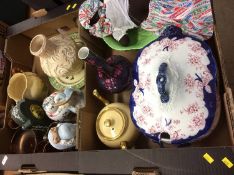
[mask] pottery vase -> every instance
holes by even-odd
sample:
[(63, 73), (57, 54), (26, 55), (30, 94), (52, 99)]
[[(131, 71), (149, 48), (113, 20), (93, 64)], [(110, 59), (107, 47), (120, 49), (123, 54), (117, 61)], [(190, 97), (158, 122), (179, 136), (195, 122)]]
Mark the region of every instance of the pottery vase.
[(41, 67), (45, 73), (46, 74), (51, 77), (61, 77), (71, 76), (75, 74), (77, 74), (81, 71), (83, 67), (83, 63), (77, 58), (77, 52), (78, 48), (73, 40), (67, 37), (63, 37), (60, 35), (54, 37), (49, 39), (44, 35), (43, 34), (39, 34), (34, 37), (31, 41), (30, 46), (30, 50), (31, 54), (40, 58)]

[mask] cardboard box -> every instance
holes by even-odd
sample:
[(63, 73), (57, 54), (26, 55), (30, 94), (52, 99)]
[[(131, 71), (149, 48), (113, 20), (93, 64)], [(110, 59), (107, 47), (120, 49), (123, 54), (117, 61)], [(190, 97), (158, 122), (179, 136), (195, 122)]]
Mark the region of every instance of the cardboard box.
[(9, 77), (8, 73), (10, 68), (10, 62), (6, 60), (6, 59), (4, 56), (5, 36), (6, 38), (7, 29), (8, 25), (3, 22), (0, 21), (0, 128), (2, 128), (4, 124), (4, 116), (3, 118), (5, 106), (7, 96), (6, 91), (6, 87), (8, 83)]
[[(16, 170), (21, 169), (23, 165), (29, 165), (37, 170), (54, 171), (76, 171), (89, 174), (93, 173), (98, 174), (129, 174), (137, 167), (141, 167), (150, 168), (159, 171), (164, 175), (174, 174), (186, 175), (190, 174), (194, 175), (201, 174), (207, 175), (212, 174), (222, 174), (230, 175), (234, 174), (234, 167), (228, 168), (228, 162), (225, 157), (233, 164), (234, 158), (232, 146), (233, 146), (233, 132), (231, 127), (232, 107), (232, 98), (230, 99), (230, 92), (226, 73), (224, 72), (223, 57), (223, 51), (220, 46), (222, 41), (219, 27), (217, 23), (214, 37), (209, 41), (212, 47), (217, 60), (220, 79), (220, 90), (221, 114), (219, 124), (208, 137), (183, 148), (159, 148), (158, 145), (141, 135), (137, 141), (134, 149), (124, 150), (112, 150), (103, 145), (99, 140), (96, 134), (95, 124), (97, 115), (104, 106), (96, 98), (91, 95), (94, 88), (98, 88), (95, 76), (95, 69), (86, 64), (86, 75), (85, 98), (86, 106), (81, 110), (77, 116), (77, 122), (79, 126), (77, 129), (77, 151), (69, 152), (46, 153), (28, 154), (9, 154), (10, 137), (13, 133), (7, 128), (0, 130), (0, 138), (5, 141), (0, 143), (0, 160), (7, 159), (6, 163), (0, 165), (0, 169)], [(8, 38), (5, 47), (5, 55), (12, 61), (11, 67), (18, 66), (25, 70), (33, 70), (31, 69), (39, 66), (29, 51), (29, 43), (32, 37), (40, 33), (50, 36), (58, 34), (57, 29), (65, 27), (71, 29), (69, 32), (76, 30), (74, 20), (77, 15), (77, 10), (67, 11), (65, 5), (53, 10), (46, 16), (39, 19), (30, 19), (9, 28), (8, 31)], [(87, 32), (80, 30), (83, 38), (90, 47), (94, 45), (93, 49), (95, 49), (107, 57), (111, 52), (96, 39), (90, 36)], [(112, 102), (123, 102), (128, 103), (130, 92), (126, 91), (120, 94), (111, 96), (103, 95)], [(127, 57), (131, 62), (135, 57), (136, 51), (123, 52), (111, 51), (115, 54), (120, 54)], [(218, 7), (222, 7), (222, 3), (217, 0), (214, 3), (216, 17), (219, 13)], [(8, 98), (5, 123), (7, 124), (9, 108), (13, 101)], [(147, 171), (141, 169), (139, 171)], [(39, 70), (41, 76), (43, 76)]]

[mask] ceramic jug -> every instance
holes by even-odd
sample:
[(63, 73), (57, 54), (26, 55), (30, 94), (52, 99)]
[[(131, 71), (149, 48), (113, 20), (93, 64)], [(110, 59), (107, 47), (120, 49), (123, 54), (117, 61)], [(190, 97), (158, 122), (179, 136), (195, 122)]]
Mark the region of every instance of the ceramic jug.
[(78, 49), (75, 43), (72, 39), (68, 37), (64, 37), (61, 35), (56, 36), (49, 39), (44, 35), (43, 34), (39, 34), (34, 37), (31, 41), (30, 46), (30, 51), (32, 55), (37, 56), (40, 58), (41, 67), (45, 73), (46, 74), (51, 77), (59, 77), (74, 76), (72, 75), (77, 74), (82, 70), (83, 66), (83, 62), (78, 59), (77, 55), (77, 51)]
[(131, 119), (130, 112), (128, 105), (121, 103), (111, 103), (111, 104), (99, 94), (97, 90), (93, 90), (93, 95), (95, 96), (105, 104), (105, 106), (99, 113), (96, 122), (96, 128), (97, 134), (100, 140), (106, 145), (112, 148), (120, 148), (125, 149), (133, 146), (135, 141), (137, 138), (139, 133), (138, 132)]
[(77, 124), (67, 123), (60, 123), (56, 126), (51, 128), (50, 129), (48, 133), (48, 138), (49, 142), (55, 149), (62, 150), (68, 149), (74, 147), (76, 142), (76, 128)]
[(71, 88), (66, 88), (64, 91), (60, 92), (59, 91), (52, 93), (49, 97), (45, 98), (45, 99), (42, 106), (45, 111), (47, 115), (51, 120), (58, 121), (63, 121), (67, 116), (70, 112), (77, 113), (80, 108), (84, 107), (84, 93), (79, 90), (75, 90)]
[(79, 50), (78, 54), (79, 58), (83, 60), (89, 64), (96, 67), (98, 72), (98, 80), (100, 88), (101, 88), (106, 91), (113, 93), (121, 92), (122, 91), (130, 86), (132, 81), (131, 82), (132, 77), (131, 73), (132, 69), (131, 68), (131, 64), (125, 57), (118, 55), (114, 55), (109, 58), (106, 60), (98, 56), (94, 53), (88, 48), (87, 47), (83, 47)]
[(27, 99), (34, 100), (41, 100), (45, 98), (48, 92), (48, 88), (47, 87), (44, 83), (37, 75), (37, 74), (30, 72), (26, 72), (22, 73), (16, 73), (13, 75), (9, 81), (9, 84), (7, 88), (7, 92), (9, 97), (16, 101), (16, 102), (25, 98)]

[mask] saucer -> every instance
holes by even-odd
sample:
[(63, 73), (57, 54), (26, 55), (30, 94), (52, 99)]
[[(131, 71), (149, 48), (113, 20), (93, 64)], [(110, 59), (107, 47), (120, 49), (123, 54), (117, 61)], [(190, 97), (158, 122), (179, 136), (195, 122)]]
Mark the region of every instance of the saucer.
[(72, 87), (74, 89), (82, 89), (80, 88), (84, 87), (85, 83), (85, 70), (83, 69), (80, 73), (73, 76), (63, 77), (57, 77), (59, 78), (52, 77), (48, 77), (51, 85), (57, 90), (62, 90), (66, 88), (67, 87)]

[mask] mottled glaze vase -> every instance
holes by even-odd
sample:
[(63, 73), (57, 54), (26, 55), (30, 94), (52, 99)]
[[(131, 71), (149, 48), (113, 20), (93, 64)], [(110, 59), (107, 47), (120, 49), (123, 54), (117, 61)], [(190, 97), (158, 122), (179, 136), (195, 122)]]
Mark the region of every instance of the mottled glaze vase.
[(43, 34), (39, 34), (34, 37), (31, 41), (30, 46), (30, 51), (32, 55), (37, 56), (40, 58), (41, 67), (45, 73), (46, 74), (51, 77), (62, 77), (71, 76), (75, 74), (77, 74), (82, 70), (83, 66), (83, 65), (82, 61), (78, 59), (77, 55), (77, 51), (78, 49), (75, 43), (72, 39), (68, 37), (64, 37), (61, 35), (56, 36), (49, 39), (44, 35)]
[(97, 76), (100, 88), (111, 93), (117, 93), (122, 91), (130, 86), (132, 82), (132, 78), (131, 71), (132, 71), (131, 67), (131, 63), (125, 57), (118, 55), (114, 55), (110, 57), (106, 60), (105, 59), (98, 56), (86, 47), (83, 47), (79, 50), (78, 54), (79, 58), (83, 60), (87, 63), (91, 65), (96, 67), (98, 73)]

